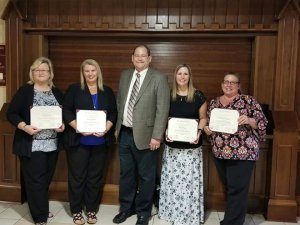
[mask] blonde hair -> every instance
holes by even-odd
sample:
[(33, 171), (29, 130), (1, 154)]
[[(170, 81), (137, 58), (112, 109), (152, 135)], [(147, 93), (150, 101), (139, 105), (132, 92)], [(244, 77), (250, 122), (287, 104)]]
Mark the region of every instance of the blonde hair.
[(86, 83), (84, 75), (84, 68), (86, 65), (90, 65), (95, 66), (95, 67), (97, 71), (97, 85), (98, 89), (102, 91), (104, 90), (103, 86), (103, 82), (102, 73), (99, 65), (98, 62), (92, 59), (87, 59), (82, 62), (80, 70), (80, 77), (81, 89), (84, 90)]
[(176, 97), (178, 89), (178, 85), (176, 81), (176, 76), (178, 72), (181, 68), (186, 68), (188, 69), (189, 77), (188, 88), (188, 92), (186, 101), (188, 102), (192, 102), (194, 101), (194, 97), (195, 89), (193, 85), (192, 76), (192, 71), (189, 65), (187, 64), (181, 64), (177, 66), (174, 73), (172, 88), (171, 93), (171, 97), (172, 101), (176, 101)]
[(53, 81), (54, 75), (53, 70), (53, 66), (51, 60), (45, 57), (40, 57), (36, 59), (30, 67), (29, 76), (30, 80), (26, 83), (30, 84), (34, 84), (35, 82), (33, 78), (33, 71), (37, 69), (40, 65), (44, 63), (48, 65), (49, 69), (49, 72), (50, 76), (48, 81), (48, 85), (50, 88), (54, 87)]

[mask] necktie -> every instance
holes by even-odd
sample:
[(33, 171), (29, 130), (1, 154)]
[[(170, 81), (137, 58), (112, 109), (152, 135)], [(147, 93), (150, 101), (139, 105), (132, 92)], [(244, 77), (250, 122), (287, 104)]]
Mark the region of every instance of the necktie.
[(136, 73), (136, 79), (132, 89), (130, 98), (128, 103), (127, 118), (128, 126), (129, 124), (131, 128), (132, 126), (133, 109), (133, 108), (135, 104), (137, 95), (138, 95), (140, 83), (140, 74), (138, 73)]

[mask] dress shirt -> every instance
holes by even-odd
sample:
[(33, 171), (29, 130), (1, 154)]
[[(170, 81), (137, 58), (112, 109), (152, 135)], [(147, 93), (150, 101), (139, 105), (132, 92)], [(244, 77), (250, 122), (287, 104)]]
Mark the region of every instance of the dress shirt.
[(123, 123), (121, 123), (125, 126), (130, 127), (130, 126), (127, 122), (126, 118), (127, 118), (128, 105), (132, 90), (134, 84), (136, 79), (137, 79), (136, 73), (139, 73), (140, 75), (140, 84), (139, 91), (141, 87), (148, 70), (148, 68), (144, 70), (139, 72), (136, 70), (134, 71), (131, 81), (130, 86), (129, 88), (127, 97), (124, 109), (123, 119)]

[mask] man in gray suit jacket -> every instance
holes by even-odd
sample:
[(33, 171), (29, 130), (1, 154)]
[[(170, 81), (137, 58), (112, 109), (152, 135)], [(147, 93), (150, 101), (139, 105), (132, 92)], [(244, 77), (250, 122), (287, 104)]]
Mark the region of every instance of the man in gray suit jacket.
[(118, 224), (123, 222), (132, 214), (137, 213), (137, 220), (136, 225), (148, 225), (149, 218), (151, 214), (155, 185), (158, 150), (165, 130), (169, 111), (170, 97), (170, 92), (167, 77), (158, 71), (149, 67), (151, 60), (150, 49), (145, 45), (139, 45), (134, 50), (132, 57), (132, 61), (135, 68), (129, 69), (122, 72), (119, 85), (119, 89), (117, 101), (118, 109), (118, 119), (116, 125), (116, 136), (119, 140), (120, 170), (120, 187), (119, 191), (120, 211), (114, 218), (113, 222)]

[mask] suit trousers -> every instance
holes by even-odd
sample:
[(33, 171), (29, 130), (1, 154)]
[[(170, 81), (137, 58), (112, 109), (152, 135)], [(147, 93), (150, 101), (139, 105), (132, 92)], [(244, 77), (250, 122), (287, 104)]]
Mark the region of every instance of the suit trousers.
[(100, 200), (101, 200), (104, 178), (105, 159), (107, 154), (107, 149), (106, 145), (97, 145), (93, 146), (79, 145), (78, 147), (71, 149), (67, 150), (68, 172), (68, 187), (70, 207), (72, 214), (81, 212), (84, 206), (87, 212), (97, 212), (99, 208)]
[(42, 222), (46, 222), (48, 217), (49, 209), (48, 191), (55, 169), (58, 155), (58, 151), (45, 152), (39, 151), (35, 151), (37, 152), (32, 152), (31, 157), (20, 156), (21, 167), (24, 180), (27, 199), (28, 204), (31, 215), (35, 223)]
[(152, 208), (154, 191), (155, 190), (156, 172), (158, 155), (158, 151), (151, 151), (150, 149), (138, 150), (135, 144), (132, 129), (130, 128), (126, 128), (122, 126), (120, 136), (119, 150), (120, 158), (120, 189), (119, 193), (120, 209), (121, 212), (136, 213), (141, 216), (150, 217)]
[(252, 172), (256, 161), (244, 160), (231, 160), (214, 158), (215, 164), (221, 180), (225, 186), (226, 190), (226, 196), (227, 200), (226, 205), (224, 217), (223, 221), (220, 223), (223, 225), (243, 225), (245, 220), (245, 216), (247, 211), (247, 206), (248, 194), (251, 178)]

